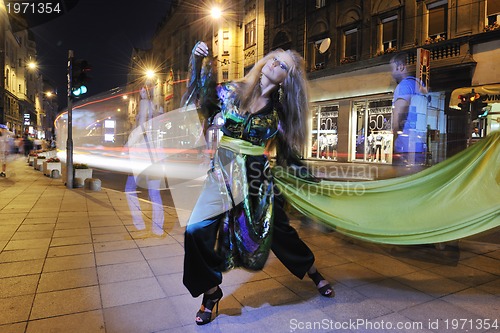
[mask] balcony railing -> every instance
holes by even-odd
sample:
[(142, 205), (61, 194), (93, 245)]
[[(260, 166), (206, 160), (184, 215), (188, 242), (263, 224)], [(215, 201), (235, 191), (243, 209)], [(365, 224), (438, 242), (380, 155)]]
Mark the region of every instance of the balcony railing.
[[(460, 55), (460, 48), (461, 42), (458, 40), (454, 40), (446, 41), (446, 40), (441, 42), (432, 44), (425, 45), (425, 49), (430, 51), (431, 60), (438, 60), (450, 58), (459, 57)], [(416, 50), (410, 52), (408, 60), (410, 64), (415, 64), (417, 59), (417, 55)]]

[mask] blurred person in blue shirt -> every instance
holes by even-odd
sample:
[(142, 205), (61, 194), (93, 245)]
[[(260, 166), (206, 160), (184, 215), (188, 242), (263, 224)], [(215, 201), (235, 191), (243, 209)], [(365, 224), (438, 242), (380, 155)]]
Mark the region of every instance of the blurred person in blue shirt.
[(406, 165), (421, 164), (425, 162), (426, 144), (427, 102), (427, 89), (420, 80), (410, 75), (408, 71), (407, 60), (408, 55), (405, 53), (400, 53), (393, 57), (390, 62), (392, 71), (392, 76), (397, 84), (393, 97), (393, 108), (392, 125), (394, 144), (394, 149), (393, 164), (401, 164)]

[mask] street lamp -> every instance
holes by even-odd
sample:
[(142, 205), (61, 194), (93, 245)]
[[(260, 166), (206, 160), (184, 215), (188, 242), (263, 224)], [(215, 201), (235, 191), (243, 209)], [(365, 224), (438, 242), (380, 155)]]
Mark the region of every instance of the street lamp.
[(212, 18), (217, 19), (219, 19), (221, 17), (222, 13), (221, 9), (218, 7), (213, 7), (211, 10), (211, 14)]
[(151, 69), (147, 69), (149, 70), (146, 70), (145, 75), (147, 79), (153, 79), (155, 76), (155, 71)]
[(30, 70), (34, 70), (37, 69), (37, 63), (33, 61), (30, 61), (27, 65)]

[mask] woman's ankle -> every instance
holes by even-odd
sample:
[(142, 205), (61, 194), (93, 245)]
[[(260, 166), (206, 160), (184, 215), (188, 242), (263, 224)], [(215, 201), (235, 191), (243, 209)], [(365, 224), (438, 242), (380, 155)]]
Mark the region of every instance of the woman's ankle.
[(217, 291), (218, 286), (216, 286), (206, 291), (204, 294), (210, 295)]
[(317, 272), (317, 269), (314, 264), (310, 267), (310, 268), (307, 273), (309, 274), (313, 274)]

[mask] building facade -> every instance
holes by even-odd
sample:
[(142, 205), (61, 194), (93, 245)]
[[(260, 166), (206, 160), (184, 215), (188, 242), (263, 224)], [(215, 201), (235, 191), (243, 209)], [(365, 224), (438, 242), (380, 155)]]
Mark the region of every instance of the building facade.
[[(426, 116), (428, 163), (437, 163), (466, 147), (471, 123), (481, 128), (482, 136), (498, 127), (499, 68), (495, 61), (500, 51), (500, 32), (498, 22), (500, 11), (500, 0), (413, 0), (409, 1), (393, 0), (240, 0), (229, 4), (220, 2), (222, 17), (214, 21), (209, 15), (209, 9), (202, 9), (192, 1), (176, 1), (152, 40), (154, 45), (147, 55), (161, 65), (162, 76), (157, 80), (163, 91), (166, 111), (176, 108), (185, 89), (183, 79), (187, 78), (188, 60), (191, 49), (197, 40), (206, 40), (211, 46), (217, 65), (219, 82), (240, 78), (262, 55), (275, 48), (294, 49), (304, 56), (310, 81), (311, 110), (308, 116), (309, 130), (303, 153), (304, 158), (357, 162), (392, 163), (392, 99), (396, 84), (391, 77), (390, 60), (395, 53), (406, 52), (412, 74), (427, 82), (427, 112)], [(457, 101), (451, 99), (460, 90), (469, 91), (474, 88), (484, 94), (488, 105), (479, 119), (470, 119), (467, 111), (457, 108)], [(418, 61), (421, 52), (427, 52), (429, 61), (424, 72)], [(373, 154), (373, 144), (381, 146)], [(377, 140), (371, 140), (369, 134), (373, 134)]]
[[(23, 23), (15, 20), (9, 20), (3, 1), (0, 1), (0, 98), (0, 123), (5, 124), (15, 135), (22, 135), (26, 129), (33, 137), (46, 138), (47, 115), (45, 108), (54, 109), (53, 101), (47, 100), (44, 91), (44, 85), (42, 76), (36, 64), (36, 44), (30, 31), (19, 25)], [(54, 118), (56, 109), (50, 117)]]

